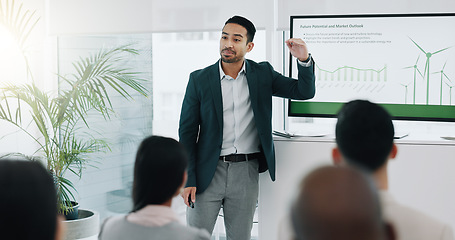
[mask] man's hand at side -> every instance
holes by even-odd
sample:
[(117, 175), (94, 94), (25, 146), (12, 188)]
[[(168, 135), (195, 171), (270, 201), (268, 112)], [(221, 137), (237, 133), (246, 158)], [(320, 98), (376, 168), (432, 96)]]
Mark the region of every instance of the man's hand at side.
[(309, 55), (308, 49), (306, 44), (302, 39), (298, 38), (292, 38), (285, 41), (285, 42), (291, 53), (291, 54), (302, 62), (308, 61)]
[(181, 194), (181, 195), (183, 199), (185, 204), (189, 207), (190, 207), (188, 199), (189, 199), (189, 196), (191, 196), (191, 200), (194, 204), (196, 200), (196, 187), (187, 187), (185, 188), (184, 188), (182, 193)]

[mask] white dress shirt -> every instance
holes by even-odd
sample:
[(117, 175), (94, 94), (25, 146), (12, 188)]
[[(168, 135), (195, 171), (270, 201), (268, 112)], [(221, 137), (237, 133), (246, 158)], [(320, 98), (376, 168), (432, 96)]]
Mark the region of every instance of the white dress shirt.
[(394, 198), (386, 191), (380, 189), (379, 194), (385, 219), (392, 224), (398, 239), (409, 240), (453, 240), (454, 238), (453, 232), (450, 226), (429, 216), (424, 213), (401, 204), (394, 200)]
[(219, 66), (222, 95), (223, 107), (223, 141), (220, 155), (222, 156), (232, 154), (246, 154), (259, 152), (259, 140), (250, 99), (249, 89), (247, 81), (245, 63), (243, 65), (241, 70), (235, 79), (230, 76), (225, 74), (221, 66), (221, 60)]
[[(223, 139), (220, 156), (223, 156), (231, 154), (246, 154), (260, 152), (260, 143), (254, 119), (254, 114), (251, 105), (249, 90), (246, 74), (245, 61), (243, 64), (242, 68), (235, 79), (224, 73), (220, 59), (219, 64), (219, 68), (222, 94), (223, 108)], [(305, 67), (309, 67), (312, 65), (311, 54), (307, 62), (302, 62), (297, 60), (298, 64)]]

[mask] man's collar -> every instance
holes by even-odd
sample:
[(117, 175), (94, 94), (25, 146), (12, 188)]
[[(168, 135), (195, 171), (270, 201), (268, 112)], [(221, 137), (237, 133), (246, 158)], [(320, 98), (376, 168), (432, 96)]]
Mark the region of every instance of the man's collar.
[[(220, 58), (219, 62), (219, 66), (220, 80), (222, 80), (226, 75), (223, 70), (222, 67), (222, 61)], [(242, 68), (239, 73), (243, 73), (242, 72), (246, 74), (246, 59), (245, 59), (243, 64), (242, 67)]]

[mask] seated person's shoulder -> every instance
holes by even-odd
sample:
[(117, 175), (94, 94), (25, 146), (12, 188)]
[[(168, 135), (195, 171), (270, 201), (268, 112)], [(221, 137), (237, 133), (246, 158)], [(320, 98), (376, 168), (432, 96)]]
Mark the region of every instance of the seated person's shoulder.
[(125, 220), (126, 216), (122, 215), (120, 216), (115, 216), (106, 218), (103, 222), (100, 228), (99, 236), (98, 236), (100, 240), (107, 239), (111, 239), (111, 235), (114, 234), (114, 235), (121, 229), (123, 229), (123, 227), (126, 221)]
[[(405, 236), (411, 235), (415, 235), (417, 239), (441, 239), (445, 240), (454, 239), (452, 230), (450, 226), (427, 214), (416, 209), (407, 206), (400, 203), (393, 202), (389, 202), (384, 204), (383, 208), (384, 212), (384, 217), (394, 225), (400, 237), (401, 238)], [(405, 237), (404, 239), (409, 239)]]
[(113, 227), (114, 229), (117, 226), (124, 224), (126, 216), (124, 215), (118, 215), (120, 216), (115, 216), (109, 217), (105, 219), (102, 225), (102, 227), (109, 228)]
[(195, 228), (195, 227), (186, 226), (178, 222), (173, 222), (173, 227), (175, 231), (176, 232), (185, 233), (185, 240), (209, 240), (210, 238), (210, 236), (208, 232), (204, 229)]
[(103, 224), (99, 235), (99, 239), (122, 239), (126, 233), (126, 235), (131, 234), (138, 238), (144, 234), (161, 234), (166, 231), (166, 237), (170, 238), (176, 237), (183, 240), (209, 240), (210, 236), (207, 230), (190, 227), (184, 225), (179, 222), (172, 222), (167, 224), (160, 227), (146, 227), (132, 223), (131, 223), (126, 220), (126, 216), (117, 216), (113, 217), (110, 217), (105, 220)]

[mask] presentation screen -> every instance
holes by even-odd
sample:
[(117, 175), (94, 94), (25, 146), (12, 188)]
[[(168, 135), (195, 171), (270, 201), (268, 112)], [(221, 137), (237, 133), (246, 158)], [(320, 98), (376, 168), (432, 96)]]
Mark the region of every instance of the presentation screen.
[[(366, 99), (384, 106), (392, 115), (394, 119), (409, 120), (455, 121), (455, 51), (455, 14), (408, 14), (394, 15), (335, 15), (313, 16), (291, 16), (291, 37), (301, 38), (306, 42), (315, 62), (316, 94), (313, 99), (304, 101), (289, 100), (289, 116), (322, 117), (334, 117), (344, 102), (356, 99)], [(290, 76), (297, 79), (297, 63), (295, 59), (290, 62)]]

